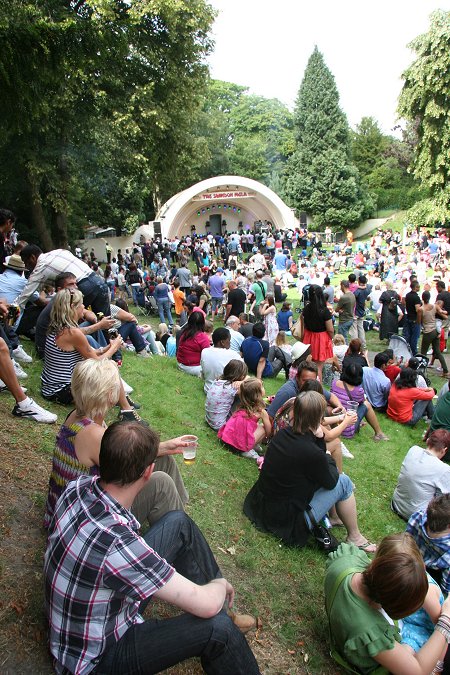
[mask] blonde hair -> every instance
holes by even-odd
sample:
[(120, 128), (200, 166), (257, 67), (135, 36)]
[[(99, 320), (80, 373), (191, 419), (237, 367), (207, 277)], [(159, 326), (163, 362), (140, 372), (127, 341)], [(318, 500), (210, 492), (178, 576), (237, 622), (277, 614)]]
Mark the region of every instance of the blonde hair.
[(50, 315), (50, 320), (47, 332), (49, 334), (54, 333), (58, 334), (67, 328), (78, 327), (76, 311), (79, 306), (83, 303), (83, 295), (78, 289), (62, 289), (55, 294)]
[(263, 387), (261, 381), (256, 378), (250, 378), (243, 381), (240, 387), (239, 393), (240, 403), (240, 409), (244, 410), (249, 417), (260, 414), (265, 406), (263, 398)]
[(281, 330), (277, 334), (275, 342), (276, 346), (286, 345), (286, 336), (285, 331)]
[(338, 345), (346, 345), (344, 336), (338, 333), (334, 336), (333, 340), (333, 344), (337, 346)]
[(93, 419), (99, 417), (104, 418), (109, 409), (115, 405), (119, 399), (121, 384), (120, 376), (117, 367), (113, 361), (106, 359), (87, 359), (77, 364), (74, 369), (71, 382), (71, 390), (78, 416)]
[(160, 323), (158, 326), (158, 332), (161, 336), (169, 332), (168, 329), (168, 327), (166, 323)]

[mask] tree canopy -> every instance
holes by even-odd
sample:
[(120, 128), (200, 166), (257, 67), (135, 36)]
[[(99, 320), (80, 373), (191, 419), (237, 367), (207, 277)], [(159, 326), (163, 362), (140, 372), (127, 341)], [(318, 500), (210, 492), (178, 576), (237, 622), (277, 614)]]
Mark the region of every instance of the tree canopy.
[(5, 155), (15, 158), (13, 170), (3, 163), (0, 173), (2, 203), (15, 209), (28, 221), (45, 247), (67, 244), (70, 226), (87, 220), (91, 213), (101, 212), (108, 225), (123, 226), (130, 213), (136, 218), (149, 217), (163, 200), (190, 182), (199, 154), (204, 151), (191, 131), (191, 121), (201, 103), (200, 97), (207, 75), (204, 58), (212, 46), (209, 34), (214, 12), (204, 0), (75, 1), (49, 0), (35, 3), (24, 0), (0, 0), (0, 84), (2, 91), (3, 112), (0, 123), (0, 144)]
[(450, 44), (450, 11), (438, 10), (431, 15), (429, 31), (413, 40), (409, 46), (416, 52), (417, 57), (403, 75), (404, 82), (399, 101), (398, 113), (413, 123), (417, 132), (417, 143), (413, 163), (414, 175), (424, 183), (431, 191), (431, 200), (437, 213), (446, 220), (450, 220)]
[(308, 62), (298, 94), (294, 116), (296, 148), (287, 165), (284, 192), (289, 203), (299, 211), (307, 211), (312, 215), (315, 226), (329, 225), (334, 226), (347, 227), (355, 224), (370, 214), (373, 204), (361, 185), (359, 173), (351, 158), (350, 131), (346, 117), (339, 105), (339, 97), (334, 78), (324, 61), (323, 57), (316, 46)]

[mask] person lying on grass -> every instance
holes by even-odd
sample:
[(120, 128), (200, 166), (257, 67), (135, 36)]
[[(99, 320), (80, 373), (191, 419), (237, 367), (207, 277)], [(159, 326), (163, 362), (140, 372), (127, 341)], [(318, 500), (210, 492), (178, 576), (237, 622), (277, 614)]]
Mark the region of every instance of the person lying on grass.
[[(326, 451), (324, 433), (321, 424), (326, 408), (325, 397), (314, 391), (300, 393), (294, 402), (292, 427), (284, 427), (272, 439), (268, 447), (258, 480), (247, 495), (244, 502), (244, 513), (260, 529), (273, 534), (289, 545), (304, 546), (307, 542), (312, 525), (307, 512), (310, 508), (316, 522), (320, 521), (335, 504), (338, 516), (347, 530), (347, 540), (369, 553), (375, 552), (376, 546), (368, 541), (359, 531), (352, 480), (343, 473), (339, 474), (335, 461)], [(354, 414), (346, 416), (348, 424), (354, 423)]]

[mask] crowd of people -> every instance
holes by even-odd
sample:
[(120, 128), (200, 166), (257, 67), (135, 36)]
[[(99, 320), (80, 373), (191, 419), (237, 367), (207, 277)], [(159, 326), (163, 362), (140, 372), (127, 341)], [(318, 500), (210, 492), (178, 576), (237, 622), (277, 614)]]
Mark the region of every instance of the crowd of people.
[[(243, 511), (254, 525), (290, 546), (301, 547), (332, 527), (345, 527), (346, 542), (334, 548), (332, 536), (324, 590), (333, 652), (339, 663), (369, 673), (380, 664), (394, 674), (441, 672), (450, 635), (450, 608), (442, 594), (450, 591), (450, 469), (446, 462), (450, 439), (450, 392), (446, 381), (437, 401), (418, 354), (420, 334), (428, 368), (438, 359), (444, 380), (448, 373), (445, 356), (450, 320), (450, 276), (447, 268), (448, 240), (445, 233), (410, 232), (413, 253), (408, 253), (395, 233), (378, 231), (369, 243), (355, 246), (350, 234), (342, 244), (333, 244), (326, 232), (327, 251), (315, 237), (302, 230), (280, 232), (271, 226), (227, 235), (184, 236), (180, 239), (143, 241), (123, 253), (107, 245), (107, 262), (103, 269), (92, 253), (59, 249), (44, 253), (37, 245), (14, 239), (14, 214), (0, 209), (0, 315), (0, 386), (15, 396), (14, 415), (53, 424), (58, 418), (27, 397), (18, 380), (27, 374), (17, 362), (32, 362), (20, 341), (21, 335), (34, 340), (37, 355), (42, 359), (41, 394), (45, 400), (70, 407), (57, 434), (44, 519), (49, 539), (45, 558), (45, 597), (52, 651), (56, 672), (156, 672), (198, 655), (206, 673), (259, 673), (259, 667), (243, 634), (255, 625), (254, 618), (232, 612), (234, 589), (221, 572), (203, 535), (184, 510), (189, 497), (173, 455), (181, 454), (187, 443), (183, 436), (162, 441), (137, 411), (141, 405), (131, 399), (132, 387), (119, 376), (123, 357), (128, 358), (173, 358), (185, 375), (201, 378), (205, 397), (205, 423), (216, 433), (223, 450), (257, 462), (257, 479), (243, 501)], [(368, 423), (376, 443), (389, 441), (382, 429), (384, 416), (413, 428), (425, 416), (430, 422), (424, 446), (413, 445), (403, 462), (391, 505), (406, 533), (388, 536), (377, 546), (360, 531), (353, 482), (344, 471), (343, 459), (354, 458), (344, 443)], [(405, 362), (387, 344), (370, 361), (365, 337), (368, 329), (378, 329), (381, 341), (401, 332), (411, 354)], [(170, 620), (143, 619), (141, 615), (152, 595), (179, 608), (183, 613)], [(156, 330), (129, 311), (131, 302), (137, 307), (151, 303), (161, 322)], [(263, 385), (266, 378), (280, 379), (276, 395), (268, 399)], [(119, 419), (107, 428), (106, 416), (117, 405)]]

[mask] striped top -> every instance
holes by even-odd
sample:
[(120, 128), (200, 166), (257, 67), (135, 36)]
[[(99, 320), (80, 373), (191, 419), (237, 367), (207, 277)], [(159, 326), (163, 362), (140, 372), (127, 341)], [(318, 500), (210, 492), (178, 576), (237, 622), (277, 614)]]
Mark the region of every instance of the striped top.
[(51, 397), (67, 385), (70, 385), (73, 371), (77, 363), (83, 360), (83, 356), (77, 350), (69, 351), (64, 351), (59, 348), (56, 343), (56, 334), (53, 333), (46, 336), (44, 366), (41, 378), (41, 383), (42, 395), (45, 397)]
[(97, 465), (88, 467), (79, 461), (75, 452), (74, 441), (78, 433), (83, 429), (94, 423), (90, 418), (83, 418), (82, 419), (69, 425), (63, 424), (56, 438), (56, 442), (53, 455), (51, 475), (49, 481), (49, 487), (44, 518), (44, 527), (48, 528), (54, 513), (57, 500), (58, 500), (67, 484), (83, 475), (99, 476), (99, 469)]

